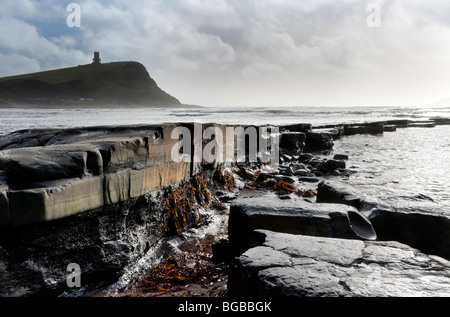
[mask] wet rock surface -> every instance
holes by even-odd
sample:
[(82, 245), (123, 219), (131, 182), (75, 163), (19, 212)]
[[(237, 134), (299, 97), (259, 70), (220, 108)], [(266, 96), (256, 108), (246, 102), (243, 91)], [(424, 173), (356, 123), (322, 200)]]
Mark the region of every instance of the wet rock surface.
[(360, 236), (367, 239), (376, 239), (376, 234), (368, 220), (353, 207), (340, 204), (315, 204), (307, 202), (300, 198), (294, 198), (287, 200), (281, 200), (274, 193), (249, 197), (242, 196), (231, 203), (228, 230), (230, 245), (234, 254), (240, 254), (258, 243), (258, 235), (253, 234), (255, 229), (264, 229), (287, 233), (317, 236), (356, 239)]
[[(140, 288), (130, 290), (129, 296), (203, 296), (224, 296), (226, 292), (226, 266), (223, 262), (237, 255), (230, 268), (229, 296), (449, 296), (448, 262), (436, 256), (450, 258), (450, 220), (444, 215), (391, 208), (379, 200), (362, 194), (342, 181), (353, 172), (347, 168), (348, 155), (332, 153), (333, 140), (346, 134), (359, 133), (379, 134), (392, 128), (430, 127), (450, 121), (416, 122), (396, 120), (382, 123), (332, 126), (317, 130), (307, 123), (283, 127), (279, 169), (246, 163), (232, 172), (218, 173), (216, 164), (208, 179), (220, 184), (220, 189), (215, 188), (216, 197), (211, 197), (205, 179), (186, 186), (180, 184), (201, 171), (201, 164), (170, 164), (170, 151), (175, 141), (168, 143), (171, 129), (177, 126), (115, 127), (17, 132), (0, 139), (0, 291), (2, 296), (59, 295), (71, 296), (94, 294), (106, 284), (115, 282), (136, 262), (149, 256), (165, 259), (145, 275)], [(201, 226), (205, 219), (190, 207), (195, 200), (203, 210), (220, 207), (223, 202), (231, 203), (228, 238), (215, 245), (215, 260), (202, 258), (203, 247), (189, 247), (189, 253), (170, 258), (175, 250), (164, 242), (168, 235), (182, 236), (193, 226)], [(84, 288), (77, 293), (66, 289), (67, 268), (68, 263), (78, 263), (82, 268)], [(241, 186), (240, 198), (233, 201), (236, 186)], [(164, 188), (159, 197), (148, 194)], [(234, 172), (240, 175), (239, 185), (234, 182)], [(173, 284), (162, 286), (158, 289), (158, 282)], [(195, 265), (204, 270), (195, 272)]]
[(447, 272), (450, 268), (450, 262), (439, 257), (426, 255), (415, 249), (397, 242), (374, 242), (324, 238), (257, 230), (262, 244), (249, 250), (241, 256), (235, 259), (230, 267), (228, 290), (230, 296), (255, 297), (303, 296), (318, 297), (354, 297), (358, 296), (389, 297), (423, 297), (450, 296), (450, 278)]
[(157, 211), (156, 203), (146, 199), (142, 198), (138, 200), (131, 200), (125, 204), (92, 211), (44, 225), (23, 227), (19, 229), (3, 229), (0, 234), (0, 266), (4, 268), (0, 278), (0, 296), (56, 296), (66, 291), (71, 292), (66, 283), (67, 274), (67, 267), (71, 262), (80, 265), (84, 288), (84, 292), (88, 293), (94, 290), (103, 283), (104, 287), (113, 282), (123, 273), (126, 266), (145, 254), (151, 248), (157, 248), (158, 243), (164, 235), (163, 220), (163, 214)]
[[(223, 185), (210, 182), (208, 177), (202, 174), (182, 184), (133, 199), (54, 221), (17, 227), (4, 227), (0, 232), (0, 296), (14, 297), (19, 296), (85, 296), (94, 295), (115, 283), (124, 276), (132, 274), (130, 270), (144, 257), (149, 264), (156, 265), (160, 259), (166, 259), (175, 251), (167, 242), (171, 236), (183, 236), (184, 232), (203, 226), (215, 221), (216, 214), (203, 214), (205, 209), (220, 205), (218, 198), (214, 194), (215, 190), (224, 190)], [(68, 273), (67, 266), (72, 263), (78, 264), (81, 269), (82, 288), (71, 289), (67, 284)], [(191, 192), (191, 196), (182, 198)]]
[(394, 208), (386, 204), (381, 200), (362, 194), (359, 190), (341, 182), (327, 180), (320, 183), (318, 189), (317, 202), (322, 203), (344, 204), (355, 207), (362, 213), (367, 216), (378, 236), (378, 240), (389, 241), (398, 241), (418, 249), (425, 253), (437, 255), (450, 260), (450, 217), (444, 214), (417, 210), (410, 210)]
[(330, 180), (324, 180), (318, 184), (317, 201), (319, 203), (329, 203), (344, 204), (352, 206), (363, 212), (369, 212), (376, 208), (390, 208), (382, 203), (383, 202), (373, 197), (368, 196), (363, 194), (351, 186), (341, 182)]

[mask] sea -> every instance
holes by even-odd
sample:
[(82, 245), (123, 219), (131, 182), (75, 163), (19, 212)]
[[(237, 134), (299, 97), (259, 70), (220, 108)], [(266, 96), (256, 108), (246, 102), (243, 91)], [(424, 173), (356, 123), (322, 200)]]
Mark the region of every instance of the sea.
[[(403, 128), (393, 132), (386, 132), (382, 135), (363, 135), (347, 136), (336, 140), (331, 156), (336, 153), (349, 155), (347, 166), (353, 173), (348, 177), (342, 177), (341, 181), (357, 188), (364, 193), (374, 197), (394, 207), (416, 211), (428, 211), (438, 213), (450, 213), (450, 125), (439, 125), (433, 128)], [(399, 119), (422, 120), (439, 117), (450, 118), (450, 107), (310, 107), (278, 107), (266, 108), (231, 107), (227, 108), (188, 108), (184, 109), (154, 108), (144, 109), (140, 108), (64, 109), (0, 109), (0, 137), (18, 130), (116, 125), (130, 125), (155, 124), (179, 122), (216, 123), (250, 125), (311, 123), (315, 126), (334, 124), (368, 122)]]

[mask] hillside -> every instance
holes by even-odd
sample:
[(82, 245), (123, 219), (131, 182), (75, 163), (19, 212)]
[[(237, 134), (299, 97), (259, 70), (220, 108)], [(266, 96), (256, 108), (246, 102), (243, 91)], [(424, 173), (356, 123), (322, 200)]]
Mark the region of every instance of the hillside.
[(450, 106), (450, 98), (449, 98), (442, 100), (428, 104), (427, 107), (438, 108), (449, 108)]
[(97, 106), (108, 105), (129, 105), (157, 107), (172, 106), (181, 106), (180, 101), (166, 93), (158, 87), (157, 83), (152, 79), (143, 65), (137, 62), (116, 62), (104, 64), (94, 64), (16, 76), (0, 78), (0, 107), (12, 105), (59, 105), (63, 106), (80, 105)]

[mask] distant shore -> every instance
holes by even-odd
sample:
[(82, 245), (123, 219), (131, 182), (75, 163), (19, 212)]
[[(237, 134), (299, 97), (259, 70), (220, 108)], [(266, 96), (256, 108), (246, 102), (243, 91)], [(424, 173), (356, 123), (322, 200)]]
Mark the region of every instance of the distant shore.
[(173, 108), (180, 109), (184, 108), (197, 109), (204, 108), (198, 105), (178, 104), (173, 104), (169, 105), (165, 104), (160, 104), (162, 105), (155, 104), (113, 103), (101, 102), (72, 101), (41, 103), (31, 103), (15, 101), (10, 101), (0, 100), (0, 108), (3, 109), (70, 109), (79, 109), (98, 108), (102, 109), (113, 108), (131, 108), (135, 109), (144, 108)]

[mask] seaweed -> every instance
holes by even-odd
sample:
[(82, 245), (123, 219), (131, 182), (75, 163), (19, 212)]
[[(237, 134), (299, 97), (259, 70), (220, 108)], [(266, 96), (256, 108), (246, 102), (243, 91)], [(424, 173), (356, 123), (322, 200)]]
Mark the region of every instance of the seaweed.
[[(162, 202), (165, 213), (164, 220), (164, 228), (166, 233), (170, 235), (176, 234), (183, 236), (183, 231), (189, 231), (190, 227), (194, 227), (206, 222), (205, 217), (201, 214), (202, 209), (207, 209), (216, 208), (220, 210), (225, 210), (226, 208), (216, 196), (213, 191), (214, 185), (209, 179), (207, 173), (201, 173), (192, 177), (190, 181), (184, 182), (177, 187), (170, 187), (166, 189), (163, 195)], [(224, 177), (226, 187), (234, 185), (228, 176)]]

